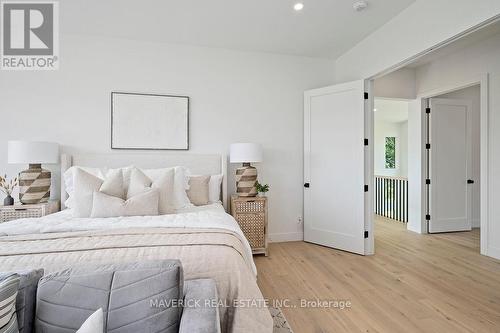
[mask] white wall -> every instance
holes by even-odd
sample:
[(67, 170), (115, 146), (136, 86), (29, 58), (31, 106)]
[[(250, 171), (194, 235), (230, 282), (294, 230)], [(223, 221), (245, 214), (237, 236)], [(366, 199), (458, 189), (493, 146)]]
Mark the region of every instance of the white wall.
[(416, 76), (415, 70), (410, 68), (403, 68), (381, 77), (374, 80), (373, 92), (374, 96), (379, 97), (411, 100), (416, 98), (416, 89), (415, 85), (416, 81), (415, 74)]
[(485, 73), (489, 73), (489, 98), (488, 102), (489, 114), (488, 122), (489, 158), (488, 166), (489, 170), (489, 209), (488, 213), (489, 219), (489, 235), (487, 241), (488, 246), (487, 251), (488, 255), (500, 258), (500, 206), (496, 203), (500, 202), (500, 178), (498, 172), (500, 168), (500, 61), (500, 34), (488, 39), (467, 47), (451, 55), (445, 56), (417, 69), (416, 76), (417, 93), (422, 94), (442, 88), (446, 88), (468, 80), (474, 79)]
[(472, 226), (476, 228), (480, 227), (480, 85), (475, 86), (438, 96), (440, 98), (461, 99), (470, 100), (472, 103), (472, 107), (470, 115), (471, 117), (472, 155), (472, 165), (471, 178), (475, 180), (474, 184), (470, 186), (472, 190)]
[(453, 0), (417, 0), (411, 5), (387, 23), (375, 31), (350, 50), (336, 60), (336, 82), (343, 82), (352, 80), (369, 78), (398, 64), (464, 31), (500, 14), (500, 1), (496, 0), (459, 1)]
[(408, 177), (408, 121), (404, 121), (404, 122), (399, 123), (399, 130), (398, 128), (400, 139), (400, 159), (399, 170), (400, 176), (404, 177)]
[[(59, 142), (64, 152), (110, 152), (110, 91), (150, 92), (186, 95), (191, 97), (190, 122), (190, 152), (207, 153), (227, 153), (230, 142), (260, 142), (264, 148), (264, 162), (258, 166), (260, 182), (270, 183), (269, 231), (273, 240), (302, 239), (302, 227), (296, 221), (302, 215), (303, 143), (303, 91), (332, 84), (333, 61), (300, 57), (231, 51), (227, 50), (103, 38), (92, 36), (61, 35), (60, 71), (15, 72), (1, 71), (0, 76), (0, 115), (3, 123), (0, 132), (0, 170), (13, 175), (25, 166), (6, 165), (6, 142), (10, 139), (44, 140)], [(229, 171), (230, 193), (234, 191), (234, 165)]]

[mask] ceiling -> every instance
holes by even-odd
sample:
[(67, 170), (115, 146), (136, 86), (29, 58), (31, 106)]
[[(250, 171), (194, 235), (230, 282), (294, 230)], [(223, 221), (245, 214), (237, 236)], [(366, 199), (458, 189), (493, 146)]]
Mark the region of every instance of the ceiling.
[(398, 123), (403, 122), (408, 120), (408, 114), (409, 102), (405, 101), (388, 99), (383, 99), (375, 98), (374, 102), (374, 106), (375, 110), (374, 115), (375, 119), (387, 122)]
[(60, 2), (60, 34), (85, 34), (171, 43), (175, 43), (250, 51), (267, 52), (335, 59), (411, 4), (416, 0), (368, 0), (368, 6), (363, 12), (355, 12), (352, 7), (354, 0), (302, 0), (305, 9), (297, 13), (293, 9), (294, 0), (144, 0), (69, 0)]

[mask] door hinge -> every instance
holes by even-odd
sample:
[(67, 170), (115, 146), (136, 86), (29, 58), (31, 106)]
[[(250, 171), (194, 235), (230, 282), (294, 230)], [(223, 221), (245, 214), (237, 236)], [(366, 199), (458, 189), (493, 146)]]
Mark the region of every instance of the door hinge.
[(427, 221), (430, 221), (431, 219), (431, 215), (427, 214), (425, 218), (426, 218)]
[(431, 149), (431, 144), (430, 143), (426, 143), (426, 149)]
[(426, 108), (426, 113), (429, 114), (431, 113), (431, 108), (429, 107)]
[(369, 145), (369, 140), (365, 138), (364, 141), (364, 145), (367, 146)]
[(308, 183), (304, 183), (304, 187), (307, 188), (311, 187), (310, 186), (310, 183), (306, 182)]
[(367, 100), (369, 99), (369, 95), (368, 92), (364, 92), (364, 99)]
[(368, 238), (369, 236), (369, 232), (368, 231), (364, 231), (364, 238)]
[(428, 185), (432, 184), (431, 183), (431, 179), (426, 179), (425, 183)]
[(470, 179), (468, 179), (467, 182), (467, 184), (474, 184), (474, 180)]
[(368, 185), (364, 185), (364, 192), (368, 192), (369, 188)]

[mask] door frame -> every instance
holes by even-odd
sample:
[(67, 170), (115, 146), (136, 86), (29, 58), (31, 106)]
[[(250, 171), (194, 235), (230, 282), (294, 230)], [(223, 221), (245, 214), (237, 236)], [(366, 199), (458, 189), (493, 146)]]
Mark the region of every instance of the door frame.
[(489, 144), (488, 127), (489, 109), (488, 96), (489, 86), (488, 73), (484, 73), (480, 75), (459, 81), (452, 82), (448, 85), (429, 90), (422, 93), (417, 96), (417, 101), (420, 101), (421, 122), (420, 126), (422, 131), (421, 154), (421, 182), (422, 186), (418, 187), (421, 191), (420, 210), (420, 229), (412, 230), (424, 234), (428, 233), (426, 217), (426, 203), (428, 199), (427, 192), (425, 186), (426, 173), (424, 171), (427, 164), (427, 158), (425, 150), (425, 134), (427, 130), (427, 123), (425, 119), (425, 111), (428, 99), (441, 95), (473, 86), (480, 85), (480, 179), (480, 184), (481, 188), (480, 193), (480, 253), (483, 255), (488, 255), (488, 238), (489, 214), (489, 190), (488, 186), (489, 176)]
[[(420, 201), (420, 209), (417, 215), (419, 220), (415, 224), (416, 228), (410, 228), (410, 224), (408, 224), (408, 230), (423, 234), (427, 234), (426, 207), (425, 203), (428, 199), (425, 187), (425, 179), (426, 175), (425, 170), (427, 163), (427, 157), (425, 151), (425, 141), (427, 129), (427, 124), (425, 116), (425, 110), (427, 106), (428, 99), (434, 97), (477, 85), (479, 85), (481, 97), (480, 108), (480, 149), (481, 153), (480, 164), (481, 181), (480, 222), (481, 233), (480, 237), (481, 247), (480, 251), (482, 255), (488, 255), (488, 228), (490, 219), (489, 212), (490, 199), (489, 198), (489, 141), (488, 131), (489, 105), (488, 100), (489, 84), (488, 73), (484, 73), (479, 75), (456, 81), (440, 87), (425, 91), (417, 95), (416, 101), (420, 103), (420, 115), (421, 141), (420, 147), (421, 163), (419, 176), (421, 185), (419, 193), (415, 193), (417, 197), (415, 200)], [(370, 171), (370, 178), (373, 179), (374, 175), (374, 168), (373, 161), (374, 147), (371, 143), (369, 147), (371, 159), (366, 160), (366, 169)], [(370, 124), (372, 130), (371, 135), (371, 142), (373, 142), (373, 129), (374, 121), (373, 116), (366, 119)], [(368, 223), (367, 230), (373, 231), (374, 217), (367, 219)], [(374, 193), (370, 190), (368, 202), (373, 202), (374, 198)], [(373, 110), (373, 96), (370, 96), (371, 107), (368, 110)], [(372, 85), (375, 77), (369, 79), (370, 85)], [(373, 243), (371, 249), (374, 250)]]

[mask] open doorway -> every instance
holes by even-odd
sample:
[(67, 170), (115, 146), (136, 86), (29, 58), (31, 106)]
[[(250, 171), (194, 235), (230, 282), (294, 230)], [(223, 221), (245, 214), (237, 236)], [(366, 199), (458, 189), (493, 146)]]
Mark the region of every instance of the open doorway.
[[(374, 153), (374, 236), (383, 231), (384, 235), (400, 232), (415, 232), (425, 234), (452, 233), (446, 237), (452, 237), (457, 232), (466, 232), (455, 236), (462, 241), (466, 240), (478, 253), (487, 254), (488, 208), (487, 192), (488, 164), (488, 73), (458, 75), (461, 71), (460, 66), (451, 66), (446, 78), (439, 76), (446, 59), (459, 59), (465, 53), (481, 53), (500, 36), (500, 25), (496, 24), (452, 44), (426, 56), (398, 70), (374, 79)], [(396, 135), (396, 162), (382, 165), (381, 160), (386, 159), (386, 151), (380, 149), (381, 140), (389, 136), (381, 133), (388, 130), (380, 125), (379, 114), (381, 102), (386, 103), (392, 102), (407, 102), (406, 139), (406, 164), (398, 168), (398, 139)], [(407, 216), (400, 217), (399, 206), (408, 209)], [(388, 170), (387, 165), (396, 168)]]
[(374, 103), (374, 171), (375, 175), (374, 180), (374, 210), (377, 220), (381, 223), (386, 223), (399, 222), (405, 224), (408, 220), (408, 117), (409, 101), (383, 98), (375, 98)]

